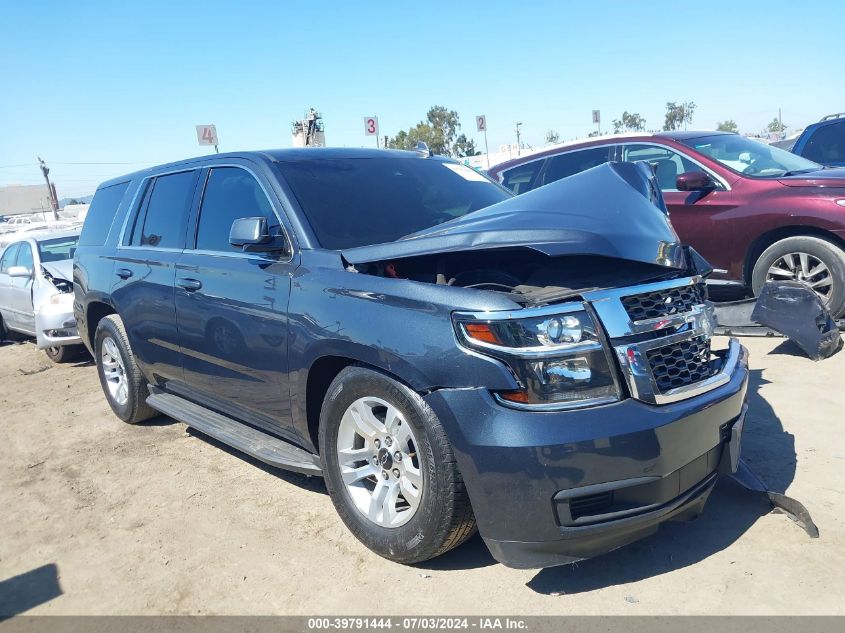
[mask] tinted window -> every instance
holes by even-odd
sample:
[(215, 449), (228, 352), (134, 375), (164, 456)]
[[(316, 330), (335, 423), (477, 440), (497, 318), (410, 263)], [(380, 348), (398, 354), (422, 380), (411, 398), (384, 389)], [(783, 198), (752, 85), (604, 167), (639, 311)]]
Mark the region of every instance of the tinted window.
[(544, 160), (536, 160), (511, 168), (503, 173), (502, 185), (517, 194), (523, 193), (534, 188), (538, 174), (545, 162)]
[(667, 148), (650, 145), (640, 145), (635, 144), (625, 146), (623, 153), (623, 159), (628, 162), (648, 162), (654, 170), (660, 187), (662, 191), (677, 191), (676, 179), (679, 174), (691, 171), (702, 171), (702, 168), (676, 152)]
[(278, 167), (294, 194), (322, 246), (331, 250), (389, 242), (509, 198), (510, 194), (467, 166), (421, 158), (368, 158), (364, 159), (325, 159), (278, 163)]
[(34, 267), (34, 261), (31, 246), (27, 243), (21, 243), (17, 256), (17, 260), (15, 265), (24, 267), (31, 271)]
[(19, 243), (15, 243), (8, 247), (3, 253), (2, 258), (0, 258), (0, 273), (6, 273), (10, 267), (15, 265), (15, 260), (19, 247)]
[(111, 226), (118, 209), (119, 204), (129, 184), (128, 182), (114, 185), (97, 190), (88, 211), (79, 241), (83, 245), (89, 246), (104, 245)]
[(845, 163), (845, 121), (823, 126), (817, 129), (809, 139), (802, 153), (804, 157), (822, 164)]
[(247, 217), (264, 217), (267, 221), (271, 236), (279, 231), (279, 223), (268, 199), (257, 180), (245, 170), (234, 167), (214, 168), (209, 175), (205, 188), (197, 232), (196, 248), (200, 250), (219, 251), (242, 250), (229, 245), (230, 228), (236, 219)]
[(184, 233), (189, 207), (193, 196), (197, 172), (189, 171), (157, 177), (148, 189), (142, 208), (144, 212), (142, 229), (136, 228), (132, 244), (137, 245), (164, 248), (180, 248), (184, 246)]
[(609, 146), (573, 151), (551, 157), (548, 162), (543, 179), (544, 184), (552, 182), (578, 173), (607, 162), (609, 154)]
[(78, 236), (70, 236), (68, 237), (51, 239), (38, 242), (39, 255), (41, 262), (53, 262), (72, 259), (79, 240)]

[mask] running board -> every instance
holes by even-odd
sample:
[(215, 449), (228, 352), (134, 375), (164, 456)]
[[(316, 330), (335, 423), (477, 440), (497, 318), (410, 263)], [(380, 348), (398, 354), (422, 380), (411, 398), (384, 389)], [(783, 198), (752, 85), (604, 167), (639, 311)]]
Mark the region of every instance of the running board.
[(276, 437), (241, 423), (227, 416), (215, 412), (172, 394), (157, 391), (148, 397), (146, 401), (149, 406), (225, 444), (272, 466), (309, 475), (322, 475), (317, 456)]

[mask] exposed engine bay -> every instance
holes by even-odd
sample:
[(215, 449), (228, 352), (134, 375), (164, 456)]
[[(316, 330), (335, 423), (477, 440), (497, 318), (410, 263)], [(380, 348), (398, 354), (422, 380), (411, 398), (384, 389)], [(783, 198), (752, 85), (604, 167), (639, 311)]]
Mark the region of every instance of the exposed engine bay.
[(673, 279), (687, 274), (685, 270), (671, 269), (657, 265), (594, 255), (551, 257), (532, 249), (514, 248), (436, 254), (383, 262), (358, 264), (348, 269), (371, 275), (504, 293), (521, 305), (534, 306), (552, 303), (589, 291)]

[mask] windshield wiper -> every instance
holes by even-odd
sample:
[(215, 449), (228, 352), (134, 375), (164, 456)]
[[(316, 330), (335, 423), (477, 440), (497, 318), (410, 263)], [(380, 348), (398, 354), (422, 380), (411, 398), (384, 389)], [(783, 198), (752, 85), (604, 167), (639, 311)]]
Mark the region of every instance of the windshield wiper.
[(817, 168), (806, 168), (808, 169), (793, 170), (787, 171), (782, 174), (781, 177), (785, 177), (803, 174), (812, 172), (820, 170)]

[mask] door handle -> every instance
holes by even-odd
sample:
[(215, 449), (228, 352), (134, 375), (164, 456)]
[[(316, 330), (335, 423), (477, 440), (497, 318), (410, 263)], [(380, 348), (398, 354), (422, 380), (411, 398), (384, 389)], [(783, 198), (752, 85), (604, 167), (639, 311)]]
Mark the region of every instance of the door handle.
[(125, 268), (121, 268), (116, 271), (116, 275), (122, 279), (125, 280), (131, 277), (133, 274), (132, 270)]
[(198, 280), (189, 278), (181, 278), (176, 281), (176, 285), (190, 292), (198, 290), (202, 287), (202, 283)]

